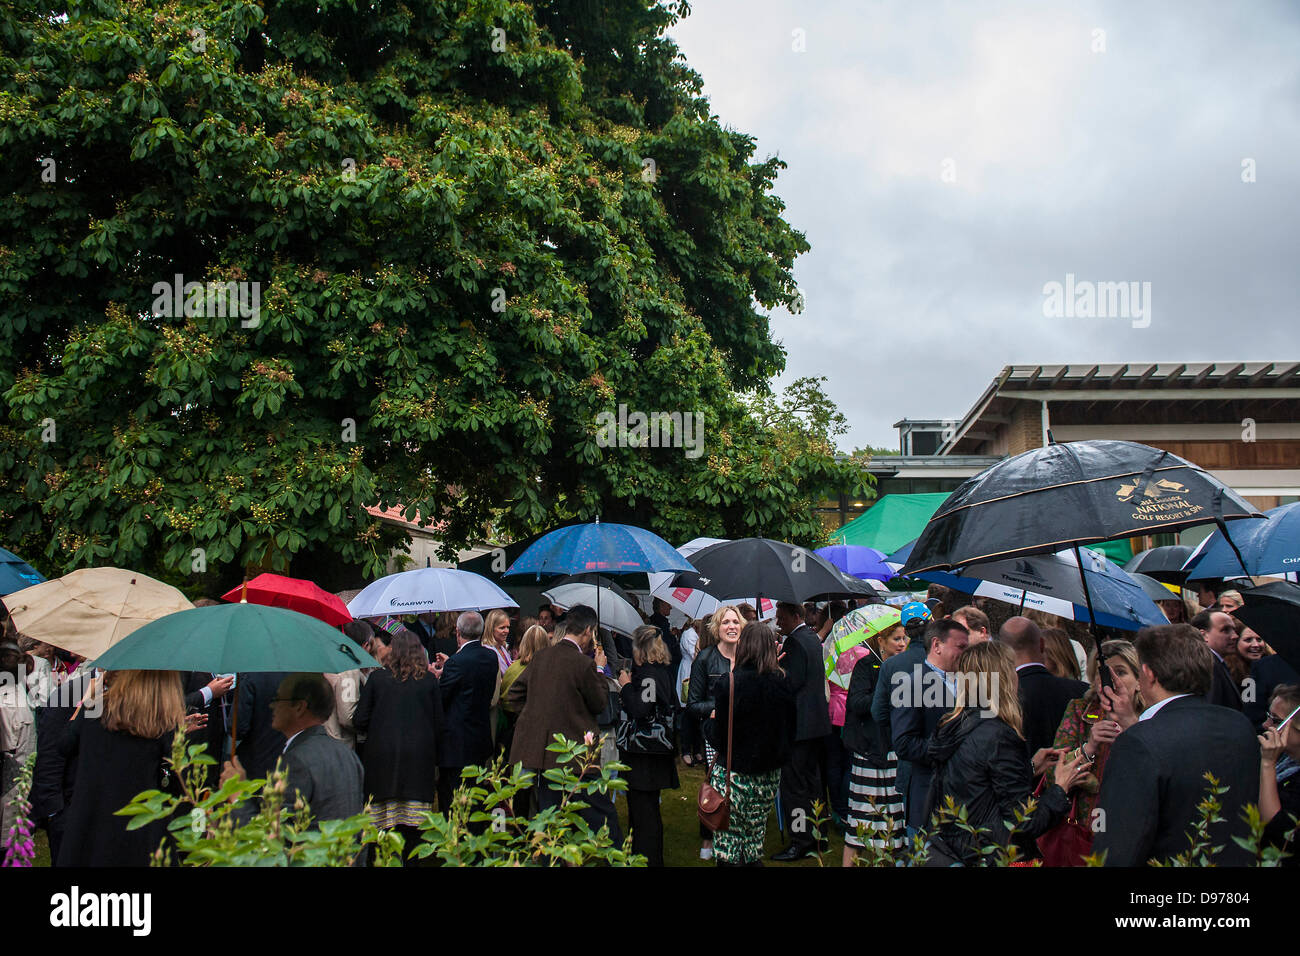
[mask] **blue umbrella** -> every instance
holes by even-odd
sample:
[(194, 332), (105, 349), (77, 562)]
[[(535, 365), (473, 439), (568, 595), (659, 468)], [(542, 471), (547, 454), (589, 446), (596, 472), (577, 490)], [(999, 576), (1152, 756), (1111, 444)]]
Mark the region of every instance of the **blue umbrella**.
[(0, 597), (8, 594), (38, 584), (45, 582), (46, 578), (16, 555), (6, 549), (0, 548)]
[[(988, 597), (1078, 621), (1095, 620), (1096, 624), (1124, 630), (1167, 624), (1167, 619), (1141, 586), (1103, 555), (1088, 549), (1075, 550), (1069, 549), (1052, 554), (1028, 556), (969, 565), (955, 571), (917, 573), (916, 578), (945, 586), (963, 593)], [(1083, 561), (1087, 592), (1080, 578), (1079, 559)]]
[(536, 541), (512, 563), (503, 576), (534, 574), (538, 577), (599, 572), (605, 574), (621, 574), (662, 571), (695, 571), (694, 567), (666, 541), (649, 531), (634, 526), (598, 522), (591, 524), (576, 525), (556, 529)]
[(900, 569), (906, 564), (918, 539), (914, 539), (884, 558), (885, 564), (891, 569), (895, 576)]
[[(535, 574), (539, 580), (543, 576), (586, 574), (593, 572), (607, 575), (665, 571), (695, 571), (694, 567), (666, 541), (651, 532), (634, 526), (597, 522), (563, 527), (542, 536), (525, 550), (504, 573), (503, 577)], [(601, 588), (595, 588), (597, 618), (599, 623)]]
[(845, 574), (861, 579), (884, 581), (895, 576), (895, 569), (890, 568), (885, 562), (886, 555), (880, 550), (869, 547), (853, 545), (836, 545), (817, 549), (814, 553), (824, 558)]
[[(1231, 531), (1231, 542), (1226, 540), (1221, 529), (1210, 534), (1188, 559), (1184, 569), (1189, 571), (1188, 580), (1237, 577), (1245, 572), (1252, 576), (1272, 575), (1300, 571), (1300, 501), (1266, 511), (1263, 518), (1246, 520), (1233, 524)], [(1236, 544), (1241, 560), (1233, 552), (1231, 544)]]

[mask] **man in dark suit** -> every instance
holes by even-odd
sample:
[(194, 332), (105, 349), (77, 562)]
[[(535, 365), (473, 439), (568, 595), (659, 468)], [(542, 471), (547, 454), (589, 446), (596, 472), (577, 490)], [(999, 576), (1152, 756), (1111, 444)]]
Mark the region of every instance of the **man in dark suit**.
[(928, 743), (942, 716), (956, 705), (955, 665), (969, 640), (967, 628), (950, 617), (929, 622), (925, 634), (928, 649), (925, 659), (908, 670), (894, 672), (889, 692), (892, 744), (900, 765), (906, 760), (910, 766), (907, 791), (904, 795), (908, 836), (925, 827), (925, 805), (934, 770), (928, 756)]
[[(925, 660), (927, 653), (925, 634), (928, 623), (933, 619), (931, 610), (922, 602), (910, 602), (901, 609), (901, 622), (910, 642), (903, 652), (885, 660), (880, 669), (871, 704), (871, 717), (875, 723), (886, 751), (891, 749), (892, 737), (890, 695), (896, 681), (896, 674), (910, 674), (913, 667)], [(896, 767), (895, 790), (905, 801), (910, 781), (910, 764), (901, 760)]]
[(440, 811), (449, 812), (454, 791), (460, 786), (463, 767), (473, 765), (484, 766), (491, 760), (493, 748), (490, 713), (500, 674), (497, 655), (480, 644), (484, 626), (483, 618), (476, 611), (466, 611), (459, 616), (456, 623), (457, 652), (450, 656), (438, 653), (432, 670), (438, 678), (444, 711), (444, 739), (440, 749), (438, 790)]
[(823, 771), (826, 759), (827, 739), (831, 729), (827, 699), (827, 686), (820, 641), (816, 633), (805, 623), (802, 608), (795, 604), (777, 603), (775, 622), (783, 636), (781, 664), (796, 698), (795, 742), (789, 760), (781, 771), (780, 798), (785, 817), (785, 829), (791, 841), (789, 847), (771, 857), (776, 862), (791, 862), (816, 853), (819, 842), (824, 848), (827, 835), (815, 833), (813, 802), (819, 800), (823, 803), (823, 815), (829, 815), (829, 806), (826, 801)]
[(234, 675), (218, 675), (207, 672), (188, 672), (183, 687), (187, 712), (193, 714), (201, 714), (204, 718), (203, 725), (187, 735), (187, 743), (191, 745), (206, 744), (207, 754), (215, 760), (207, 769), (207, 785), (216, 789), (222, 762), (225, 757), (225, 741), (229, 733), (228, 712), (231, 700), (230, 692), (235, 683)]
[(236, 713), (236, 753), (250, 778), (264, 778), (271, 772), (285, 745), (285, 736), (274, 727), (272, 701), (276, 698), (281, 682), (290, 675), (284, 672), (247, 672), (239, 675), (236, 693), (238, 703)]
[[(559, 803), (561, 791), (553, 789), (541, 774), (556, 766), (556, 754), (546, 750), (556, 733), (571, 741), (599, 738), (597, 720), (609, 700), (608, 682), (601, 672), (606, 663), (605, 652), (596, 641), (597, 621), (595, 610), (582, 604), (572, 607), (557, 628), (557, 634), (562, 627), (565, 633), (553, 645), (540, 649), (510, 687), (505, 699), (509, 709), (519, 712), (509, 760), (536, 775), (537, 802), (541, 811)], [(607, 824), (614, 844), (622, 843), (621, 827), (610, 795), (591, 792), (581, 799), (590, 806), (579, 812), (593, 830)], [(594, 649), (594, 660), (586, 655)]]
[[(288, 784), (285, 795), (285, 806), (291, 808), (299, 795), (309, 807), (313, 822), (342, 819), (360, 814), (364, 808), (362, 764), (352, 750), (328, 734), (323, 726), (333, 709), (333, 692), (321, 674), (299, 673), (283, 678), (271, 703), (274, 729), (287, 740), (278, 762), (288, 773)], [(226, 763), (221, 775), (223, 782), (231, 776), (247, 776), (237, 757)]]
[(1233, 841), (1233, 836), (1249, 836), (1241, 815), (1244, 805), (1258, 803), (1260, 747), (1249, 721), (1241, 714), (1205, 701), (1212, 680), (1213, 656), (1197, 629), (1184, 624), (1140, 630), (1135, 640), (1140, 667), (1139, 683), (1146, 707), (1137, 723), (1122, 732), (1111, 747), (1100, 792), (1094, 851), (1106, 853), (1106, 866), (1142, 866), (1152, 859), (1164, 861), (1189, 849), (1188, 833), (1202, 818), (1197, 808), (1209, 785), (1203, 774), (1211, 773), (1227, 791), (1219, 797), (1221, 822), (1209, 825), (1210, 843), (1222, 848), (1212, 859), (1217, 865), (1251, 865), (1253, 858)]
[(1237, 636), (1232, 617), (1225, 612), (1207, 610), (1198, 613), (1190, 624), (1201, 633), (1213, 656), (1212, 681), (1206, 697), (1209, 703), (1241, 711), (1243, 706), (1240, 691), (1222, 659), (1236, 647)]
[(1020, 615), (1008, 619), (1001, 627), (997, 639), (1011, 650), (1015, 658), (1024, 733), (1031, 755), (1052, 747), (1066, 707), (1070, 702), (1087, 694), (1090, 686), (1081, 681), (1058, 677), (1050, 673), (1044, 663), (1044, 641), (1040, 628), (1032, 621)]

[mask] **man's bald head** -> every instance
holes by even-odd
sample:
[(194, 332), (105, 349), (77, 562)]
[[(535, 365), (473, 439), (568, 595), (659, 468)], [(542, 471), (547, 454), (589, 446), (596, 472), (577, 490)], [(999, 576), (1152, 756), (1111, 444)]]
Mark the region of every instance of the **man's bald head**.
[(1043, 656), (1043, 638), (1040, 628), (1031, 620), (1022, 616), (1015, 616), (1007, 620), (1002, 626), (997, 639), (1008, 646), (1015, 656), (1017, 664), (1042, 662)]

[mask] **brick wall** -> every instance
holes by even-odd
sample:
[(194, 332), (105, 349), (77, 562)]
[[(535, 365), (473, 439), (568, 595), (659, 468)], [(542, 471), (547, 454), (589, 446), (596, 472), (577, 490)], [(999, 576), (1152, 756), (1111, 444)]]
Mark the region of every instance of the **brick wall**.
[(1038, 402), (1020, 401), (1013, 406), (1011, 414), (1011, 423), (1007, 426), (1008, 454), (1012, 456), (1018, 455), (1034, 448), (1042, 447), (1043, 443), (1041, 405)]

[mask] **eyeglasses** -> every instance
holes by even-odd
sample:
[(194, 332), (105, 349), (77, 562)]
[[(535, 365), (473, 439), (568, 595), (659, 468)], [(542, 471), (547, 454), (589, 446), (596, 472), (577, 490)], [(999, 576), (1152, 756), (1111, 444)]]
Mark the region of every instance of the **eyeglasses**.
[(1270, 712), (1265, 716), (1265, 723), (1279, 724), (1287, 718), (1283, 717), (1280, 717)]
[(269, 700), (268, 703), (273, 704), (284, 702), (289, 702), (305, 700), (304, 698), (294, 697), (281, 698), (277, 697)]

